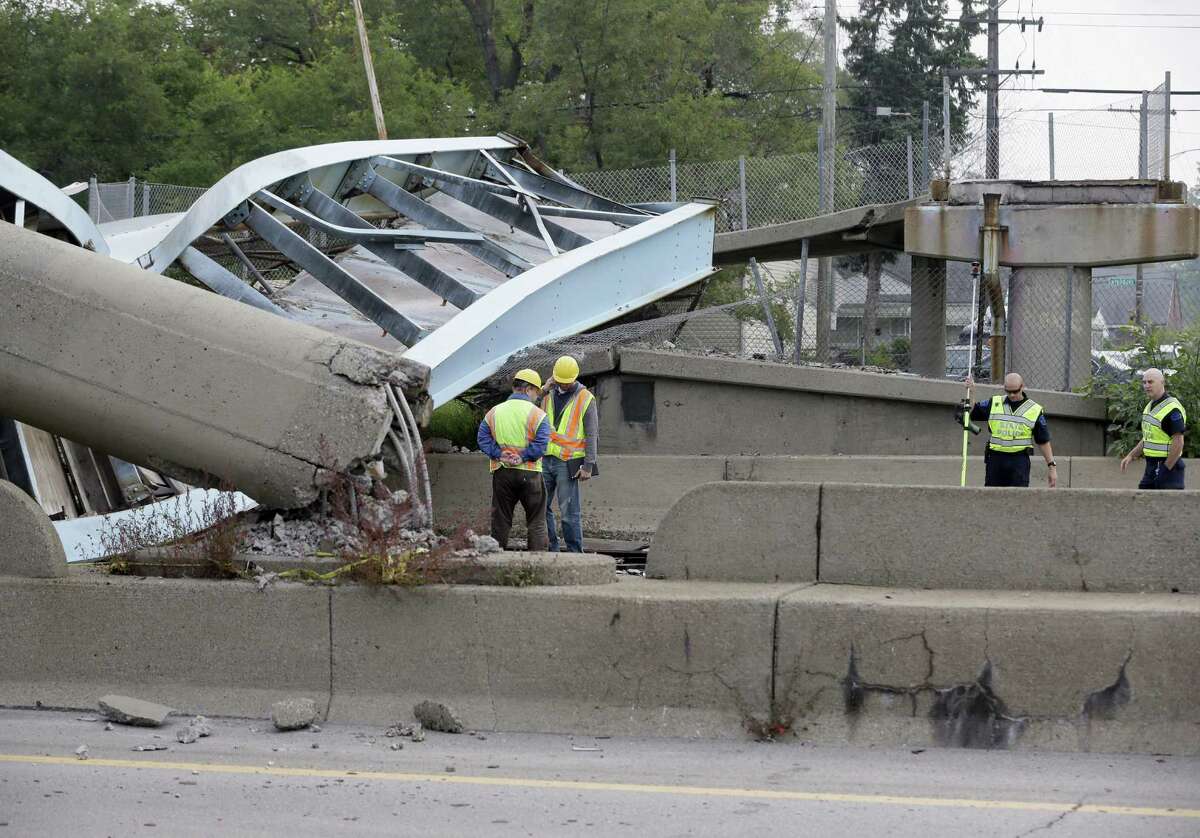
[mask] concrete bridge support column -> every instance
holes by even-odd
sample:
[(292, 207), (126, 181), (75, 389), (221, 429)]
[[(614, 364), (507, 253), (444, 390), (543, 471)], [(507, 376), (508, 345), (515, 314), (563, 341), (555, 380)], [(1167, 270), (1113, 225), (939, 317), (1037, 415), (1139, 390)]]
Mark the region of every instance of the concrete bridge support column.
[(1009, 322), (1011, 371), (1022, 374), (1027, 387), (1042, 389), (1074, 389), (1090, 377), (1092, 290), (1092, 268), (1061, 268), (1014, 268), (1010, 279)]
[(946, 264), (944, 260), (913, 256), (911, 266), (911, 369), (921, 376), (939, 378), (945, 374), (946, 310)]

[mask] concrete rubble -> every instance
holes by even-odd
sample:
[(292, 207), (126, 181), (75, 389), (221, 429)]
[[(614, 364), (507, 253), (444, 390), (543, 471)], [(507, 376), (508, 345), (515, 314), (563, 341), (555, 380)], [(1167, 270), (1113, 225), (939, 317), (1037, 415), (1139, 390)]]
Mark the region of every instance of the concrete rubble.
[(457, 713), (450, 707), (444, 703), (425, 700), (414, 706), (413, 711), (414, 716), (421, 724), (426, 729), (447, 733), (458, 734), (463, 732), (464, 726)]
[(119, 724), (154, 727), (161, 726), (169, 715), (174, 712), (173, 708), (131, 697), (110, 694), (101, 697), (97, 702), (99, 709), (106, 717)]
[(212, 726), (204, 716), (197, 716), (189, 721), (187, 725), (176, 730), (176, 740), (182, 744), (191, 744), (201, 738), (212, 735)]
[(308, 727), (316, 719), (318, 711), (315, 701), (309, 698), (294, 698), (275, 702), (271, 708), (271, 720), (275, 727), (281, 731), (299, 730)]

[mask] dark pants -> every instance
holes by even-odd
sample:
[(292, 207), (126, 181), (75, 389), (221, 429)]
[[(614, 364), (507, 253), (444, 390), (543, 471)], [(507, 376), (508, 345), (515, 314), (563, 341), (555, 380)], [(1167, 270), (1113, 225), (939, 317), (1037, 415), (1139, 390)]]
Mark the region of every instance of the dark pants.
[(1144, 474), (1138, 486), (1139, 489), (1162, 490), (1184, 490), (1185, 466), (1182, 458), (1176, 463), (1173, 469), (1167, 470), (1165, 463), (1167, 458), (1160, 458), (1146, 457)]
[(528, 549), (532, 551), (546, 551), (548, 546), (545, 493), (541, 472), (503, 467), (493, 472), (492, 483), (491, 534), (503, 549), (507, 549), (508, 541), (515, 507), (519, 502), (524, 509), (528, 530)]
[(985, 453), (985, 486), (992, 487), (1028, 487), (1030, 478), (1030, 459), (1028, 450), (1020, 452), (1000, 452), (989, 449)]

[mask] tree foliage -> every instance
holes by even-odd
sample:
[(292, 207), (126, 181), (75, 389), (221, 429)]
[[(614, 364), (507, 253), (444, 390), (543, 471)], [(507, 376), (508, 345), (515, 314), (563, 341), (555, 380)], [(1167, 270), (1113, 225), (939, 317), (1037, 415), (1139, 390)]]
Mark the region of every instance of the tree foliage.
[[(815, 115), (820, 96), (820, 39), (792, 0), (364, 0), (380, 91), (390, 136), (448, 136), (511, 131), (529, 141), (554, 164), (574, 170), (660, 163), (674, 147), (682, 159), (691, 161), (809, 150), (815, 145)], [(6, 72), (0, 76), (0, 147), (63, 183), (95, 175), (104, 181), (138, 176), (205, 186), (241, 162), (282, 148), (339, 140), (373, 138), (374, 130), (350, 2), (335, 0), (0, 0), (0, 49), (6, 57)]]

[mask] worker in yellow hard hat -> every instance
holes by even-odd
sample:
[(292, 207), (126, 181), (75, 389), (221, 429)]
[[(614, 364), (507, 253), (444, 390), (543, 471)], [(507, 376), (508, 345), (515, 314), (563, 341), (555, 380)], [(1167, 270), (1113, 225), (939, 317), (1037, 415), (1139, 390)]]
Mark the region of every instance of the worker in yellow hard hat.
[(547, 415), (552, 431), (544, 462), (543, 475), (546, 491), (546, 515), (550, 550), (557, 552), (559, 547), (556, 517), (551, 507), (557, 499), (558, 516), (561, 520), (563, 538), (567, 552), (582, 552), (582, 536), (580, 483), (597, 475), (598, 415), (594, 395), (578, 381), (579, 363), (571, 356), (562, 356), (555, 363), (551, 379), (542, 390), (542, 409)]
[(536, 403), (542, 387), (541, 377), (533, 369), (522, 369), (514, 375), (511, 394), (507, 400), (489, 410), (477, 431), (477, 441), (480, 449), (489, 457), (492, 476), (491, 533), (503, 549), (507, 549), (515, 506), (520, 502), (526, 517), (529, 550), (544, 551), (547, 547), (546, 507), (545, 490), (542, 478), (542, 459), (551, 437), (550, 426), (545, 413)]

